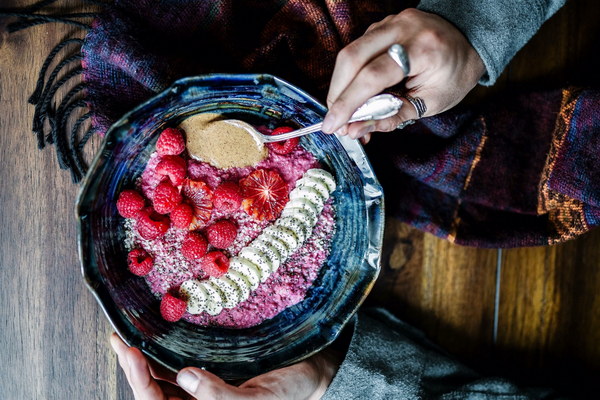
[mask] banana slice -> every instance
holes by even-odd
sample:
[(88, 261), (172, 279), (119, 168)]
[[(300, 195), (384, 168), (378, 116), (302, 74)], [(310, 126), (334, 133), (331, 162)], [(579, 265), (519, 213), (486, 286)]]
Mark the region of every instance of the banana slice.
[(311, 202), (316, 206), (319, 214), (323, 208), (324, 202), (325, 200), (317, 190), (311, 187), (303, 186), (301, 187), (297, 187), (292, 190), (289, 195), (289, 199), (294, 199), (298, 198), (307, 200)]
[(207, 283), (207, 281), (201, 281), (200, 284), (206, 292), (207, 296), (206, 308), (206, 312), (211, 315), (218, 315), (223, 309), (224, 296), (218, 288), (212, 285)]
[(228, 278), (238, 286), (239, 290), (239, 303), (240, 303), (248, 299), (251, 291), (251, 285), (248, 279), (243, 275), (239, 272), (230, 268), (228, 272), (223, 276), (218, 279), (224, 278)]
[(282, 240), (285, 244), (288, 251), (288, 255), (294, 252), (298, 247), (298, 237), (293, 230), (284, 226), (274, 224), (270, 226), (264, 230), (264, 232)]
[[(281, 253), (275, 244), (270, 242), (264, 238), (257, 238), (250, 244), (250, 248), (256, 249), (265, 254), (266, 257), (270, 259), (272, 266), (271, 272), (274, 272), (281, 264), (283, 258)], [(285, 243), (281, 245), (285, 247)]]
[(207, 303), (208, 297), (207, 293), (202, 286), (200, 281), (192, 279), (186, 281), (181, 284), (179, 291), (183, 298), (187, 298), (187, 311), (191, 314), (197, 315), (207, 310)]
[(232, 269), (238, 272), (244, 276), (248, 281), (252, 290), (255, 290), (258, 286), (260, 282), (260, 277), (261, 275), (257, 266), (247, 260), (237, 257), (233, 257), (230, 261), (230, 270)]
[(281, 262), (285, 262), (283, 261), (288, 258), (289, 252), (288, 246), (286, 242), (276, 236), (273, 235), (268, 232), (263, 231), (255, 241), (264, 241), (271, 244), (276, 248), (280, 255)]
[(328, 189), (330, 193), (336, 190), (336, 185), (334, 177), (328, 172), (322, 169), (314, 168), (315, 169), (310, 169), (306, 171), (306, 172), (303, 176), (309, 177), (313, 177), (322, 180), (326, 184)]
[(242, 291), (237, 283), (231, 279), (226, 276), (222, 276), (218, 278), (210, 278), (206, 283), (207, 285), (211, 285), (219, 290), (223, 294), (222, 298), (223, 300), (222, 304), (224, 308), (228, 308), (229, 309), (235, 307), (238, 303), (242, 301)]
[(285, 208), (282, 212), (281, 217), (287, 217), (287, 216), (295, 218), (301, 221), (305, 225), (309, 228), (309, 237), (312, 229), (316, 224), (317, 220), (317, 215), (313, 214), (305, 209), (301, 208)]
[(296, 187), (300, 187), (304, 186), (311, 187), (318, 191), (320, 195), (321, 195), (323, 199), (327, 199), (330, 194), (327, 184), (322, 180), (318, 178), (314, 177), (306, 176), (301, 177), (296, 183)]
[(273, 268), (273, 264), (269, 258), (263, 253), (259, 250), (251, 246), (243, 248), (239, 253), (237, 257), (243, 260), (248, 261), (256, 266), (260, 274), (260, 281), (263, 282), (267, 280), (270, 275)]
[(316, 216), (320, 215), (316, 205), (308, 200), (301, 198), (290, 199), (290, 200), (286, 205), (284, 209), (290, 209), (297, 208), (305, 210), (316, 217)]
[(284, 216), (286, 217), (281, 217), (275, 222), (276, 226), (284, 227), (288, 228), (294, 232), (298, 238), (298, 247), (304, 242), (307, 237), (308, 233), (308, 227), (301, 222), (300, 219), (290, 216)]

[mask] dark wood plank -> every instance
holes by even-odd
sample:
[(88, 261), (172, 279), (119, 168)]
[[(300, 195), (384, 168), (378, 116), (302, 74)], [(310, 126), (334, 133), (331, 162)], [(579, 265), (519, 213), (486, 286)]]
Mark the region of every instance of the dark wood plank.
[[(26, 102), (34, 87), (39, 69), (48, 53), (59, 41), (73, 32), (73, 28), (58, 24), (48, 24), (35, 27), (3, 38), (0, 48), (0, 179), (2, 185), (0, 192), (0, 302), (2, 306), (0, 312), (0, 386), (3, 398), (12, 399), (112, 399), (133, 397), (118, 397), (116, 359), (108, 347), (109, 324), (82, 280), (78, 261), (74, 204), (78, 186), (72, 183), (70, 173), (58, 169), (54, 147), (39, 151), (31, 127), (33, 107)], [(3, 7), (25, 2), (3, 2)]]
[(389, 217), (387, 222), (381, 274), (369, 300), (369, 304), (382, 305), (393, 310), (401, 318), (424, 330), (432, 339), (453, 353), (458, 354), (465, 359), (479, 362), (482, 349), (489, 348), (493, 342), (494, 308), (497, 255), (497, 250), (468, 248), (455, 245), (429, 234), (424, 234)]

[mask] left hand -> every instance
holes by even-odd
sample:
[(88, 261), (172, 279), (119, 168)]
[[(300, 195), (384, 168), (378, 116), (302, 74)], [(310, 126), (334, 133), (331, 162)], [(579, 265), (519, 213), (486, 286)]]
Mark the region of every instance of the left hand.
[(238, 386), (230, 385), (216, 375), (202, 369), (190, 367), (182, 369), (176, 376), (152, 365), (148, 362), (140, 350), (128, 347), (114, 332), (110, 339), (111, 344), (118, 357), (119, 363), (126, 375), (128, 382), (132, 389), (136, 400), (150, 400), (219, 399), (223, 400), (266, 399), (280, 400), (285, 399), (319, 399), (323, 394), (337, 371), (338, 363), (330, 356), (323, 352), (294, 365), (269, 372), (251, 379)]

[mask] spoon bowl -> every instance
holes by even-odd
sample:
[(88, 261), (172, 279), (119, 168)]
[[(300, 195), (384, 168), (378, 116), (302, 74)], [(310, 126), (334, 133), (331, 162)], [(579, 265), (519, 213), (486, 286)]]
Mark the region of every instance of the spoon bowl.
[[(403, 103), (399, 98), (389, 94), (381, 94), (370, 98), (353, 113), (348, 123), (372, 120), (379, 120), (391, 117), (399, 111)], [(253, 136), (261, 144), (283, 141), (315, 132), (320, 131), (322, 127), (322, 122), (289, 132), (276, 135), (267, 135), (263, 134), (257, 130), (251, 125), (243, 121), (234, 119), (228, 119), (222, 121), (245, 130)]]

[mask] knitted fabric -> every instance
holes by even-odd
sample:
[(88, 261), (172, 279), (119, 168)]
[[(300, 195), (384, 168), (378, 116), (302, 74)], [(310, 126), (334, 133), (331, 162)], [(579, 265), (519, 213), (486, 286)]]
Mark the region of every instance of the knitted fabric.
[[(436, 117), (426, 118), (402, 131), (375, 134), (366, 149), (384, 188), (388, 213), (415, 227), (462, 245), (485, 247), (510, 247), (555, 244), (575, 237), (600, 224), (600, 121), (598, 115), (600, 92), (590, 89), (564, 88), (545, 92), (511, 93), (475, 107), (459, 107)], [(177, 78), (212, 72), (256, 72), (276, 75), (300, 87), (324, 102), (337, 51), (362, 34), (370, 24), (409, 5), (397, 1), (335, 0), (248, 0), (244, 1), (140, 0), (119, 0), (95, 18), (82, 47), (84, 88), (76, 89), (73, 98), (84, 89), (84, 104), (91, 112), (92, 130), (102, 133), (127, 111), (167, 87)], [(53, 125), (53, 134), (70, 157), (63, 156), (57, 142), (60, 165), (84, 172), (77, 153), (87, 139), (76, 139), (72, 144), (60, 142), (59, 121)], [(61, 115), (83, 103), (66, 102)]]

